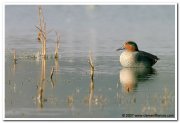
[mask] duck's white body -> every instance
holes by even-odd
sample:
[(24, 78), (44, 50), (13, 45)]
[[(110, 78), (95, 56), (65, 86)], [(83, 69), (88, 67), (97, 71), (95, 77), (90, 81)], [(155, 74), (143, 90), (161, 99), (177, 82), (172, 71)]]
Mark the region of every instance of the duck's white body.
[(136, 63), (135, 56), (136, 58), (136, 52), (131, 53), (133, 52), (124, 51), (120, 56), (120, 62), (122, 66), (127, 67), (131, 67), (135, 65)]

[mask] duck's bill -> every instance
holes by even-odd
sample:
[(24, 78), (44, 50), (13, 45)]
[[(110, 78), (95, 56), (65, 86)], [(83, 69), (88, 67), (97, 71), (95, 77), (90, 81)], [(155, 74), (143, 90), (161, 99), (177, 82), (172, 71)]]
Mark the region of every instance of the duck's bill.
[(123, 47), (116, 49), (116, 51), (123, 50), (124, 50), (124, 47)]

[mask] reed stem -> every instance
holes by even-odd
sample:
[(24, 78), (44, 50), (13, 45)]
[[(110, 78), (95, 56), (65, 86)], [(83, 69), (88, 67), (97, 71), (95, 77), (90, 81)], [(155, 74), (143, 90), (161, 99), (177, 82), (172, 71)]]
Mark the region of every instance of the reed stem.
[(92, 56), (92, 52), (89, 53), (89, 58), (88, 62), (90, 66), (90, 76), (93, 81), (94, 75), (94, 68), (95, 68), (93, 63)]
[(42, 58), (46, 59), (46, 43), (47, 37), (46, 24), (44, 20), (44, 16), (42, 11), (42, 7), (40, 6), (39, 5), (38, 12), (38, 16), (39, 26), (37, 27), (36, 25), (36, 27), (38, 30), (38, 39), (37, 37), (38, 41), (42, 44), (41, 48), (42, 46), (41, 53)]
[(59, 35), (56, 31), (56, 42), (55, 55), (55, 59), (58, 59), (58, 55), (59, 57), (58, 53), (60, 45), (60, 33)]

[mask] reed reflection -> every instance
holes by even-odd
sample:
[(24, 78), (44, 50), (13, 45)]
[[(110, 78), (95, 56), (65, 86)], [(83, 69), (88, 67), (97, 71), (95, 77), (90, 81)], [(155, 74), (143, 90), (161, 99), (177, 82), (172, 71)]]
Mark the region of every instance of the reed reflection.
[(42, 57), (41, 70), (41, 78), (39, 83), (38, 84), (37, 99), (37, 105), (39, 108), (43, 108), (45, 100), (46, 100), (44, 97), (45, 87), (46, 73), (46, 59), (43, 59)]
[(50, 77), (51, 83), (52, 88), (54, 88), (55, 83), (53, 79), (54, 70), (54, 66), (53, 68), (52, 66), (51, 73)]
[(91, 79), (89, 87), (89, 100), (88, 101), (89, 105), (89, 109), (90, 109), (93, 101), (94, 95), (94, 80), (92, 76), (91, 75)]
[(17, 63), (13, 63), (11, 66), (11, 71), (14, 78), (15, 76), (17, 66)]
[(138, 82), (141, 82), (139, 81), (143, 82), (153, 77), (151, 76), (156, 74), (156, 73), (155, 69), (151, 68), (122, 68), (119, 73), (119, 76), (120, 82), (122, 86), (124, 92), (132, 92), (137, 86)]
[[(55, 66), (52, 67), (50, 77), (51, 85), (53, 89), (55, 86), (56, 81), (58, 81), (58, 77), (57, 77), (59, 70), (60, 67), (59, 62), (57, 57), (55, 60)], [(56, 75), (55, 76), (55, 81), (53, 77), (53, 76), (54, 74), (54, 70)]]
[(59, 59), (57, 59), (59, 58), (55, 59), (55, 66), (56, 76), (58, 74), (60, 66), (59, 63)]

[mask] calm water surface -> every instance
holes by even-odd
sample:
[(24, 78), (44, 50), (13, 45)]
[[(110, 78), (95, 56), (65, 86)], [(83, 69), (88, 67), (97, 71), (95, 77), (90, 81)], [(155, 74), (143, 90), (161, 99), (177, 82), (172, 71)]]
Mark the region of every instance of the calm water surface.
[[(53, 60), (53, 55), (55, 47), (55, 33), (52, 31), (48, 34), (47, 47), (48, 59), (44, 60), (29, 58), (40, 50), (41, 46), (36, 39), (37, 35), (37, 31), (35, 27), (38, 23), (37, 12), (38, 14), (38, 6), (27, 6), (23, 5), (19, 6), (6, 5), (5, 10), (5, 118), (50, 118), (54, 117), (59, 118), (86, 118), (90, 117), (95, 118), (121, 118), (123, 114), (158, 114), (175, 116), (175, 6), (127, 6), (123, 5), (111, 6), (43, 6), (44, 16), (49, 30), (56, 30), (60, 33), (61, 37), (60, 43), (59, 56), (58, 60)], [(119, 56), (121, 52), (116, 52), (117, 48), (121, 47), (125, 40), (134, 40), (138, 45), (140, 49), (156, 55), (161, 59), (150, 69), (122, 68), (119, 63)], [(88, 62), (89, 49), (92, 51), (95, 67), (95, 73), (93, 82), (90, 78), (90, 70)], [(16, 49), (17, 59), (17, 64), (14, 64), (12, 58), (13, 49)], [(54, 65), (55, 70), (52, 81), (50, 78), (51, 69)], [(42, 97), (40, 101), (39, 94)]]

